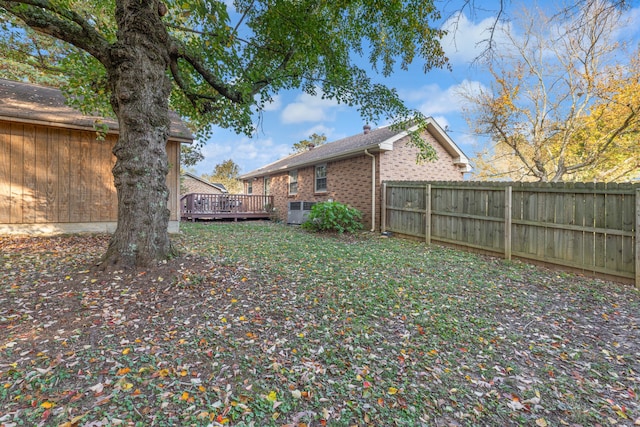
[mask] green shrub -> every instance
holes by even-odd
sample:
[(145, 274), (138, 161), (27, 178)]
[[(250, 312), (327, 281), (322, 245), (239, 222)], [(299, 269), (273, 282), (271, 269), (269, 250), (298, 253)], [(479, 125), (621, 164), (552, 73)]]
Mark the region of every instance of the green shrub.
[(364, 228), (361, 222), (362, 216), (360, 211), (341, 203), (333, 201), (334, 202), (320, 202), (313, 205), (309, 214), (307, 221), (302, 224), (303, 229), (314, 231), (336, 231), (340, 233), (347, 232), (352, 233)]

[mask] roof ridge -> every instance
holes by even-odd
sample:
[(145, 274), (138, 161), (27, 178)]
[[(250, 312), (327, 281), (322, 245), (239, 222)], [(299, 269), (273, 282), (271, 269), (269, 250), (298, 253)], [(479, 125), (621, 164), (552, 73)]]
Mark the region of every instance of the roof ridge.
[(362, 151), (376, 147), (380, 148), (383, 143), (402, 133), (402, 130), (393, 130), (388, 126), (383, 126), (366, 132), (362, 132), (320, 145), (308, 150), (282, 158), (240, 176), (240, 178), (245, 178), (255, 176), (262, 174), (269, 174), (277, 171), (288, 170), (297, 167), (303, 167), (309, 163), (321, 163), (336, 157), (348, 155), (352, 152)]

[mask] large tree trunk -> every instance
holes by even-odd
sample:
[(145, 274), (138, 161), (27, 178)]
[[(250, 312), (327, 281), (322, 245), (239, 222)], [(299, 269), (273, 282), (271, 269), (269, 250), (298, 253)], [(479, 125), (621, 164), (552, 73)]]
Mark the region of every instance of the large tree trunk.
[(169, 129), (168, 100), (170, 89), (170, 82), (165, 72), (168, 65), (167, 34), (159, 14), (158, 0), (117, 0), (116, 17), (118, 25), (117, 41), (110, 52), (112, 66), (107, 70), (112, 93), (111, 102), (119, 123), (119, 139), (113, 150), (117, 160), (113, 170), (114, 180), (118, 196), (118, 224), (102, 263), (103, 268), (116, 267), (146, 266), (172, 255), (173, 250), (168, 234), (169, 211), (167, 205), (169, 192), (166, 183), (169, 165), (166, 150)]

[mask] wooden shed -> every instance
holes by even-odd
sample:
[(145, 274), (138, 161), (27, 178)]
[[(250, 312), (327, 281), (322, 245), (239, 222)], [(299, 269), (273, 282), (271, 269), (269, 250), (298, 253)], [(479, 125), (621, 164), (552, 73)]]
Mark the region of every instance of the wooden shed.
[[(114, 232), (117, 222), (117, 197), (112, 171), (116, 159), (112, 152), (118, 136), (117, 120), (84, 115), (66, 105), (62, 93), (57, 89), (20, 82), (0, 79), (0, 234), (26, 234), (84, 232)], [(177, 232), (180, 218), (179, 207), (179, 189), (180, 143), (192, 143), (192, 135), (177, 115), (173, 115), (167, 151), (171, 167), (167, 179), (170, 195), (168, 205), (170, 212), (169, 232)], [(99, 138), (95, 128), (96, 123), (103, 123), (109, 128), (104, 138)]]

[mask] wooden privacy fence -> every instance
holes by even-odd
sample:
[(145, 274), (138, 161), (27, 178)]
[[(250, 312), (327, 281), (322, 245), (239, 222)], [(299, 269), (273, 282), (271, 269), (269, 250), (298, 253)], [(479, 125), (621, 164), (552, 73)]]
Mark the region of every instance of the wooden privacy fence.
[(631, 280), (640, 288), (640, 184), (567, 183), (445, 182), (384, 182), (382, 188), (382, 230), (422, 238), (428, 243), (436, 241), (502, 254), (509, 260), (512, 256), (559, 265)]

